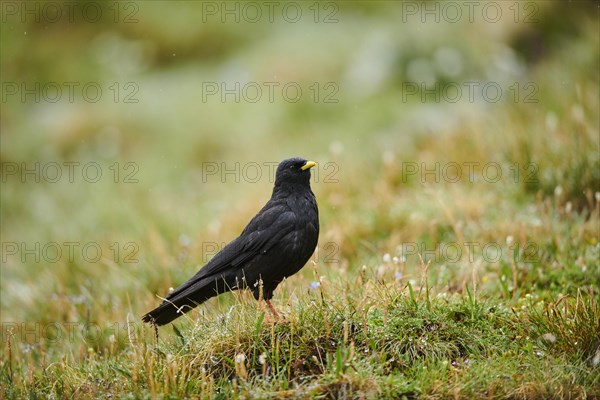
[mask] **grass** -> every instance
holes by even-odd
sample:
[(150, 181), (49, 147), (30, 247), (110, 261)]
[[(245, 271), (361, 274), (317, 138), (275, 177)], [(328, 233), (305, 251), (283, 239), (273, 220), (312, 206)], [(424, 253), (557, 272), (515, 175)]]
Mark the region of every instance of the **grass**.
[[(436, 24), (423, 31), (414, 20), (398, 25), (399, 11), (392, 2), (368, 3), (340, 2), (340, 23), (329, 26), (271, 24), (206, 24), (192, 28), (203, 40), (171, 30), (190, 26), (195, 4), (177, 10), (156, 2), (140, 7), (139, 23), (116, 27), (111, 23), (68, 27), (80, 32), (72, 36), (64, 25), (26, 24), (28, 35), (16, 35), (13, 22), (2, 25), (2, 37), (9, 37), (2, 55), (4, 79), (135, 81), (139, 86), (139, 103), (3, 103), (0, 157), (2, 162), (1, 227), (2, 240), (0, 398), (377, 398), (600, 399), (600, 229), (598, 24), (591, 4), (539, 2), (537, 24)], [(321, 232), (318, 250), (304, 269), (278, 287), (273, 301), (287, 322), (272, 324), (249, 293), (230, 293), (211, 300), (157, 333), (139, 317), (159, 303), (159, 296), (187, 279), (223, 244), (234, 238), (266, 200), (272, 187), (266, 168), (256, 182), (241, 175), (204, 175), (207, 161), (228, 167), (278, 161), (295, 154), (319, 161), (319, 175), (312, 184), (319, 203)], [(538, 90), (534, 104), (508, 98), (498, 102), (420, 102), (417, 95), (401, 102), (411, 60), (434, 60), (440, 47), (458, 52), (464, 67), (454, 78), (437, 71), (436, 82), (492, 80), (521, 88), (533, 82)], [(201, 83), (241, 70), (257, 81), (295, 81), (307, 88), (315, 82), (339, 84), (339, 104), (316, 103), (307, 97), (298, 102), (202, 103), (198, 94)], [(23, 179), (6, 174), (9, 163), (98, 162), (106, 178), (96, 183)], [(102, 62), (107, 41), (139, 72), (126, 73)], [(363, 64), (377, 61), (382, 81), (372, 80)], [(136, 183), (124, 182), (131, 161), (137, 168)], [(454, 180), (446, 168), (452, 163), (461, 166), (462, 175)], [(103, 252), (98, 259), (83, 251), (85, 244)], [(56, 243), (63, 254), (52, 262), (54, 247)], [(77, 242), (72, 258), (65, 243)], [(28, 37), (44, 31), (35, 44)], [(380, 54), (392, 54), (386, 65)], [(23, 62), (27, 48), (32, 62)], [(490, 179), (498, 168), (503, 176)], [(46, 62), (54, 52), (58, 61)]]
[[(111, 334), (104, 344), (65, 354), (62, 361), (46, 364), (32, 354), (25, 358), (6, 360), (2, 369), (6, 398), (22, 396), (17, 387), (30, 387), (40, 396), (79, 397), (103, 397), (110, 393), (128, 393), (132, 397), (246, 397), (259, 398), (306, 397), (428, 398), (464, 397), (519, 398), (583, 398), (597, 396), (599, 381), (597, 371), (598, 325), (600, 309), (592, 291), (580, 293), (574, 298), (565, 297), (551, 304), (526, 296), (512, 306), (497, 300), (479, 300), (469, 291), (462, 295), (416, 289), (401, 280), (382, 281), (366, 273), (338, 287), (325, 278), (318, 288), (302, 296), (280, 295), (278, 301), (284, 305), (288, 322), (281, 324), (268, 323), (250, 296), (240, 296), (213, 315), (201, 317), (196, 321), (179, 323), (161, 333), (159, 341), (154, 341), (152, 329), (135, 324)], [(7, 343), (9, 358), (13, 341), (9, 336)]]

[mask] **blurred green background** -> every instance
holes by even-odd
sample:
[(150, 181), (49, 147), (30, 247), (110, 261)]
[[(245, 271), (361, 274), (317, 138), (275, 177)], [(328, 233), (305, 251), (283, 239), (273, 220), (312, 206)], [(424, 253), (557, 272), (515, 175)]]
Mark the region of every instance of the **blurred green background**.
[[(375, 1), (323, 2), (95, 2), (6, 2), (2, 3), (1, 225), (2, 243), (2, 321), (123, 320), (128, 312), (136, 318), (158, 301), (155, 296), (180, 283), (207, 259), (207, 250), (232, 239), (270, 196), (273, 164), (295, 155), (320, 163), (312, 185), (320, 204), (322, 231), (319, 249), (333, 254), (334, 264), (317, 257), (323, 272), (334, 275), (357, 272), (363, 264), (377, 266), (385, 252), (402, 258), (402, 243), (424, 243), (430, 250), (445, 241), (528, 241), (537, 242), (548, 264), (561, 244), (546, 234), (552, 229), (538, 214), (544, 201), (580, 213), (583, 224), (596, 207), (600, 181), (598, 147), (598, 9), (596, 1), (461, 3)], [(438, 259), (441, 284), (459, 289), (471, 270)], [(434, 168), (457, 162), (463, 169), (459, 182), (451, 182), (441, 171), (423, 176), (422, 169)], [(501, 166), (502, 178), (491, 183), (482, 171), (491, 162)], [(582, 239), (597, 254), (597, 233), (588, 224)], [(479, 273), (497, 277), (506, 266), (486, 262)], [(408, 278), (419, 260), (414, 254), (402, 268)], [(299, 287), (307, 289), (313, 272), (305, 271)], [(465, 163), (477, 163), (469, 176)], [(408, 173), (407, 166), (418, 166), (417, 174)]]
[[(40, 2), (2, 1), (1, 8), (0, 216), (1, 220), (0, 319), (2, 323), (0, 397), (142, 398), (225, 397), (241, 388), (251, 397), (317, 396), (370, 398), (411, 396), (429, 398), (585, 398), (598, 393), (598, 373), (600, 166), (600, 30), (598, 1), (415, 2), (411, 1), (269, 2), (207, 1)], [(271, 195), (274, 165), (293, 155), (319, 162), (311, 181), (320, 209), (321, 234), (313, 262), (278, 287), (273, 302), (292, 323), (275, 325), (264, 323), (255, 301), (243, 294), (219, 296), (176, 322), (181, 329), (161, 328), (161, 342), (139, 320), (167, 291), (185, 281), (223, 245), (235, 237)], [(249, 375), (237, 360), (247, 360)]]

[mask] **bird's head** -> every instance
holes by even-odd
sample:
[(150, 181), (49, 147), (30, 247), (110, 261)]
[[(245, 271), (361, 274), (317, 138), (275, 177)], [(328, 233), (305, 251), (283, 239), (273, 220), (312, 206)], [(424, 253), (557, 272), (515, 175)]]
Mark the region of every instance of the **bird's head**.
[(304, 184), (308, 185), (310, 181), (310, 168), (316, 166), (316, 163), (302, 158), (290, 158), (281, 162), (277, 168), (275, 180), (275, 186), (291, 184)]

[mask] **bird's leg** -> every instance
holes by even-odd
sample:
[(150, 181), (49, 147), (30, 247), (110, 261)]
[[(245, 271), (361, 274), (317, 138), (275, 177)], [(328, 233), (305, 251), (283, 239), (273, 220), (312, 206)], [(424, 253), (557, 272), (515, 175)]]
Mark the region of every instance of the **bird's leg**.
[(266, 306), (263, 302), (259, 300), (259, 304), (264, 314), (264, 318), (266, 319), (269, 324), (273, 324), (275, 322), (271, 316), (271, 314), (267, 311), (267, 307)]
[[(259, 290), (257, 299), (262, 310), (264, 314), (264, 318), (266, 318), (268, 322), (272, 324), (274, 322), (267, 311), (265, 305), (262, 301), (264, 298), (264, 294), (263, 290), (264, 288), (262, 279), (258, 278), (260, 279), (256, 282), (254, 286), (258, 286), (258, 290)], [(268, 300), (265, 301), (268, 302)]]
[(272, 304), (269, 299), (266, 299), (265, 301), (271, 312), (278, 321), (283, 321), (283, 319)]
[(273, 304), (271, 304), (271, 300), (265, 300), (265, 302), (269, 307), (269, 309), (273, 315), (277, 320), (277, 322), (281, 324), (285, 324), (289, 323), (289, 321), (285, 316), (281, 316), (273, 306)]

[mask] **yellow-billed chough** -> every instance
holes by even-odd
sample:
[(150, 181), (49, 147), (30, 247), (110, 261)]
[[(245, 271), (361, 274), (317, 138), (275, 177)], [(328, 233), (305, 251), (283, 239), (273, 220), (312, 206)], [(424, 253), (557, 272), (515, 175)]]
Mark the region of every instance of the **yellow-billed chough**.
[(212, 297), (231, 290), (246, 289), (252, 290), (254, 297), (258, 300), (262, 297), (277, 318), (278, 314), (270, 302), (274, 290), (283, 279), (296, 273), (304, 266), (314, 251), (317, 244), (319, 231), (318, 210), (315, 197), (310, 187), (310, 169), (317, 163), (300, 158), (291, 158), (281, 162), (277, 168), (273, 192), (269, 201), (248, 224), (238, 238), (229, 243), (189, 280), (167, 295), (166, 299), (156, 308), (143, 316), (143, 321), (157, 325), (165, 325)]

